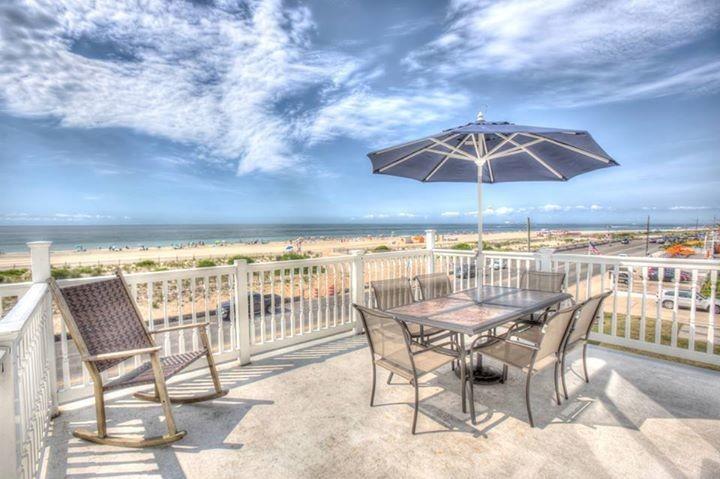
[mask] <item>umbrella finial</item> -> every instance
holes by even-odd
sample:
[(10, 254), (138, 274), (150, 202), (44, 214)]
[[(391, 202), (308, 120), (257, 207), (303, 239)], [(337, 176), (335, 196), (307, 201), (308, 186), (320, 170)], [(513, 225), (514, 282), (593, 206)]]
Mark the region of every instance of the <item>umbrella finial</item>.
[(476, 121), (479, 122), (484, 122), (485, 120), (483, 111), (479, 111), (476, 116)]

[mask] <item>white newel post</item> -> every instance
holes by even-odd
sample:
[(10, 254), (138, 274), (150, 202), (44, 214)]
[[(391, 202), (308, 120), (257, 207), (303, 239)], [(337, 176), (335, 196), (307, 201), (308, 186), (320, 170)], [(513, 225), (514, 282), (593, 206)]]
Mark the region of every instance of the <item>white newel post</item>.
[(241, 365), (246, 365), (251, 363), (251, 336), (250, 334), (251, 322), (249, 314), (249, 305), (248, 268), (247, 261), (243, 259), (234, 261), (235, 271), (235, 289), (234, 293), (236, 306), (235, 310), (236, 318), (237, 343), (239, 347), (239, 360)]
[(428, 252), (426, 267), (426, 273), (431, 274), (435, 272), (434, 250), (436, 245), (436, 230), (432, 229), (426, 229), (425, 232), (425, 245)]
[[(48, 241), (36, 241), (26, 243), (30, 250), (31, 262), (31, 276), (33, 283), (45, 283), (50, 279), (51, 275), (50, 249), (52, 242)], [(50, 371), (49, 375), (53, 410), (51, 412), (51, 416), (56, 417), (59, 413), (57, 383), (54, 322), (52, 319), (52, 302), (49, 292), (44, 300), (46, 302), (44, 310), (48, 312), (51, 316), (50, 320), (47, 323), (47, 333), (46, 331), (48, 358)]]
[[(363, 250), (351, 250), (350, 253), (353, 257), (351, 271), (351, 302), (355, 304), (364, 305), (363, 297), (364, 295), (364, 275)], [(360, 320), (358, 312), (353, 307), (353, 318), (355, 322), (355, 334), (362, 334), (363, 332), (362, 322)]]
[(538, 252), (535, 254), (536, 258), (536, 267), (539, 271), (550, 272), (552, 271), (552, 256), (555, 250), (552, 248), (540, 248)]

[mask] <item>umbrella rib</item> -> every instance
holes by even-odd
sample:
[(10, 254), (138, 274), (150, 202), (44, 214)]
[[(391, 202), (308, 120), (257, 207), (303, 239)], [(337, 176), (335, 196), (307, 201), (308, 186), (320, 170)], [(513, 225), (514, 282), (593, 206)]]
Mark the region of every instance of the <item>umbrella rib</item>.
[(517, 134), (518, 133), (513, 133), (508, 137), (507, 137), (501, 134), (496, 134), (499, 136), (504, 139), (504, 140), (494, 147), (491, 151), (487, 152), (486, 156), (490, 156), (494, 153), (500, 148), (506, 144), (512, 142), (512, 140)]
[[(436, 145), (430, 144), (432, 145), (427, 146), (415, 151), (408, 154), (378, 169), (377, 172), (382, 173), (410, 159), (419, 154), (431, 149)], [(453, 139), (460, 134), (455, 134), (447, 139)]]
[[(510, 142), (526, 152), (530, 156), (548, 170), (562, 180), (567, 180), (567, 179), (530, 150), (526, 148), (522, 145), (510, 139), (508, 139)], [(499, 134), (500, 137), (505, 138), (505, 135)]]
[[(491, 163), (492, 158), (487, 157), (487, 160), (490, 178), (492, 183), (494, 183), (494, 175)], [(485, 133), (481, 135), (482, 142), (483, 152), (487, 152), (487, 146), (485, 137)]]
[[(518, 147), (514, 147), (495, 154), (496, 155), (492, 155), (487, 159), (496, 159), (521, 153), (524, 151), (523, 149)], [(546, 139), (538, 139), (527, 143), (523, 146), (528, 147), (542, 142)]]
[[(478, 168), (482, 168), (484, 164), (479, 161), (482, 156), (478, 147), (477, 141), (474, 135), (472, 137), (473, 144), (478, 160)], [(494, 183), (494, 177), (491, 164), (488, 157), (485, 162), (487, 163), (489, 172), (490, 180), (491, 183)], [(483, 134), (483, 151), (485, 151), (484, 136)]]
[(540, 139), (569, 150), (583, 155), (596, 160), (603, 162), (607, 164), (611, 163), (610, 159), (594, 154), (580, 148), (575, 147), (549, 138), (527, 133), (526, 135), (530, 137)]
[[(457, 146), (456, 146), (447, 154), (444, 157), (431, 171), (429, 174), (424, 177), (421, 181), (425, 182), (437, 172), (447, 161), (463, 144), (469, 136), (472, 136), (472, 134), (468, 134), (464, 139), (459, 142)], [(434, 152), (436, 151), (430, 150), (428, 150)]]
[[(466, 159), (470, 161), (475, 161), (476, 159), (462, 150), (458, 149), (459, 150), (453, 151), (448, 154), (453, 154), (458, 153)], [(444, 142), (444, 141), (433, 138), (430, 138), (430, 140), (437, 144), (445, 147), (449, 150), (453, 150), (455, 147)], [(461, 141), (459, 146), (461, 146), (463, 142)]]
[(424, 182), (428, 181), (447, 161), (449, 158), (449, 156), (446, 156), (442, 161), (437, 164), (429, 174), (424, 177), (421, 181)]

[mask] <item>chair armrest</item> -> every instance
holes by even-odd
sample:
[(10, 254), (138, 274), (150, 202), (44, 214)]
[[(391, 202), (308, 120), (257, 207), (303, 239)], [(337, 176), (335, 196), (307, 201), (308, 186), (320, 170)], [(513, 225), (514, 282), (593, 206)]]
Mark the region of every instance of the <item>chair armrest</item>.
[(155, 346), (151, 347), (130, 350), (118, 351), (96, 355), (86, 356), (81, 359), (84, 361), (95, 362), (100, 361), (124, 358), (130, 357), (143, 354), (149, 354), (157, 352), (161, 350), (162, 346)]
[(431, 351), (441, 354), (453, 357), (457, 357), (459, 353), (449, 348), (443, 347), (451, 343), (446, 343), (442, 344), (429, 346), (425, 349), (418, 351), (410, 353), (415, 356)]
[(204, 322), (202, 323), (194, 323), (164, 328), (159, 329), (150, 331), (147, 331), (151, 334), (155, 334), (168, 332), (193, 328), (206, 327), (211, 323), (207, 322)]

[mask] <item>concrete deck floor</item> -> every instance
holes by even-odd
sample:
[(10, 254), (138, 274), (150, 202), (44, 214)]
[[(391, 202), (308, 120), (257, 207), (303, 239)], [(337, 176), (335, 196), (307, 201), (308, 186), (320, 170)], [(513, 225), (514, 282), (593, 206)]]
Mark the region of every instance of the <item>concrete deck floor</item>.
[[(369, 355), (363, 335), (337, 339), (269, 357), (242, 368), (230, 365), (222, 367), (222, 382), (232, 390), (228, 396), (206, 404), (174, 406), (176, 421), (189, 435), (170, 447), (139, 450), (89, 444), (70, 436), (75, 427), (94, 427), (94, 408), (82, 403), (67, 406), (53, 424), (45, 468), (47, 477), (93, 477), (242, 478), (411, 477), (416, 478), (457, 477), (720, 477), (720, 373), (646, 358), (596, 347), (590, 349), (591, 384), (585, 384), (577, 373), (582, 366), (577, 353), (573, 357), (569, 378), (570, 400), (559, 407), (553, 403), (552, 371), (545, 371), (534, 379), (533, 404), (537, 427), (533, 429), (526, 422), (522, 377), (516, 373), (506, 385), (476, 386), (477, 427), (461, 411), (458, 383), (448, 368), (436, 376), (427, 375), (421, 389), (421, 410), (416, 437), (410, 434), (413, 390), (409, 385), (385, 385), (386, 373), (379, 375), (377, 407), (369, 408), (370, 378)], [(108, 401), (109, 431), (119, 433), (163, 433), (160, 407), (125, 396)], [(205, 374), (173, 387), (177, 390), (205, 389), (211, 385)]]

